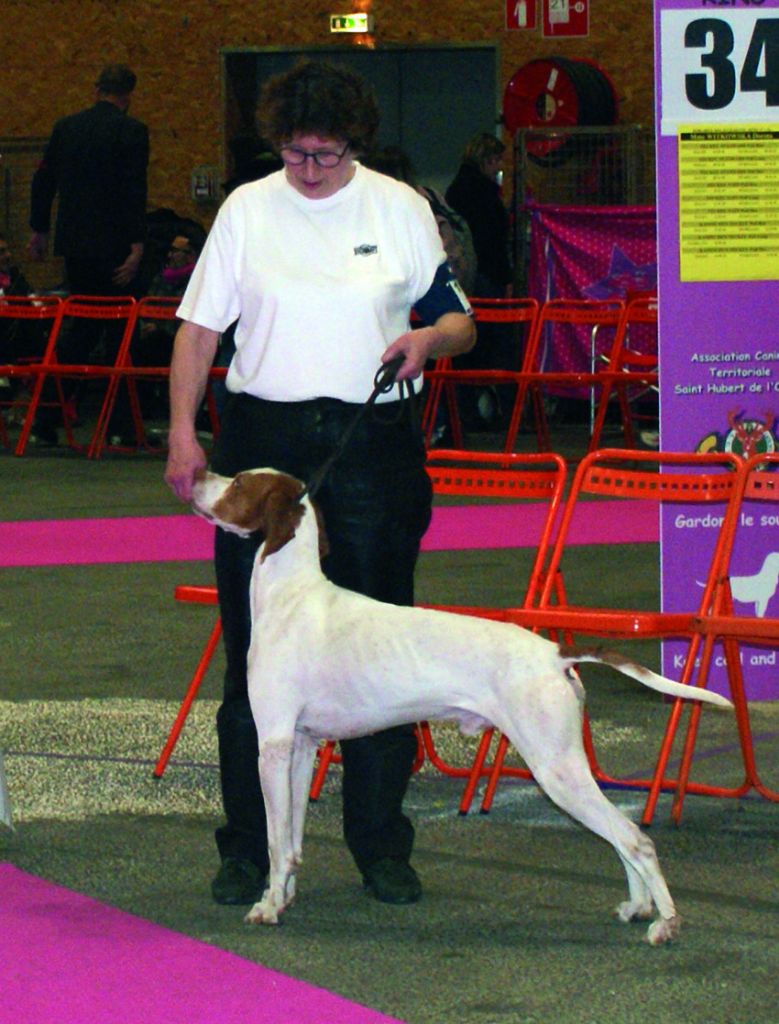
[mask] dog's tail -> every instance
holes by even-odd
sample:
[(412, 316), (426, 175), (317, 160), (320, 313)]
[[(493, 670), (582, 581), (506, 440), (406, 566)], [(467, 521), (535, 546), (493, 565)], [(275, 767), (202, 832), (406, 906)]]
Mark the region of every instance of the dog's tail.
[(733, 708), (732, 702), (725, 697), (702, 688), (675, 682), (654, 672), (647, 668), (632, 661), (619, 652), (597, 647), (589, 648), (564, 645), (559, 645), (560, 655), (566, 667), (573, 667), (576, 663), (589, 662), (605, 664), (634, 679), (646, 686), (669, 696), (701, 701), (723, 708)]

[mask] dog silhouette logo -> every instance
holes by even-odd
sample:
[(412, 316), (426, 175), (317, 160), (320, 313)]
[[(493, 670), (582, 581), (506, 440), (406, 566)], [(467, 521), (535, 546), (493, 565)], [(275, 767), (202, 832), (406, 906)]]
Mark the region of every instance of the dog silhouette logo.
[(766, 557), (760, 570), (756, 574), (731, 577), (730, 583), (733, 599), (743, 604), (753, 604), (755, 617), (765, 617), (769, 603), (775, 595), (779, 586), (779, 552), (771, 552)]

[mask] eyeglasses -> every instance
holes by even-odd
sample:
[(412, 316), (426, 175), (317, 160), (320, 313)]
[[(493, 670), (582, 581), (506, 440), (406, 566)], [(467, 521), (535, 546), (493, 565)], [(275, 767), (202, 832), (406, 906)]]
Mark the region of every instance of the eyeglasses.
[(325, 150), (310, 152), (295, 146), (282, 146), (280, 150), (282, 160), (287, 164), (294, 166), (302, 165), (309, 159), (313, 159), (317, 166), (324, 168), (333, 168), (339, 164), (349, 148), (348, 142), (340, 153)]

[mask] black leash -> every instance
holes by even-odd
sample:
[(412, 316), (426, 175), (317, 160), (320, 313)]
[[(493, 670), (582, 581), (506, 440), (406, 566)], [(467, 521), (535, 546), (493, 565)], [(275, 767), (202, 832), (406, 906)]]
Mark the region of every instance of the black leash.
[[(301, 501), (306, 495), (313, 499), (333, 464), (340, 456), (365, 413), (374, 405), (379, 395), (388, 393), (394, 385), (396, 376), (406, 357), (401, 354), (380, 367), (375, 375), (373, 391), (365, 403), (360, 407), (352, 421), (345, 430), (333, 452), (314, 473), (299, 496)], [(405, 384), (409, 399), (414, 399), (413, 389), (409, 381), (400, 381), (401, 400)]]

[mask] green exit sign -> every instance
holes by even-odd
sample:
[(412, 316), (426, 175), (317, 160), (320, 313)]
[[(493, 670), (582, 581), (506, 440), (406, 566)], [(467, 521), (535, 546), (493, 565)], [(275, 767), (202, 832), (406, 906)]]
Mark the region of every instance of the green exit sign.
[(373, 31), (374, 23), (373, 16), (367, 13), (354, 13), (350, 14), (330, 14), (330, 33), (369, 33)]

